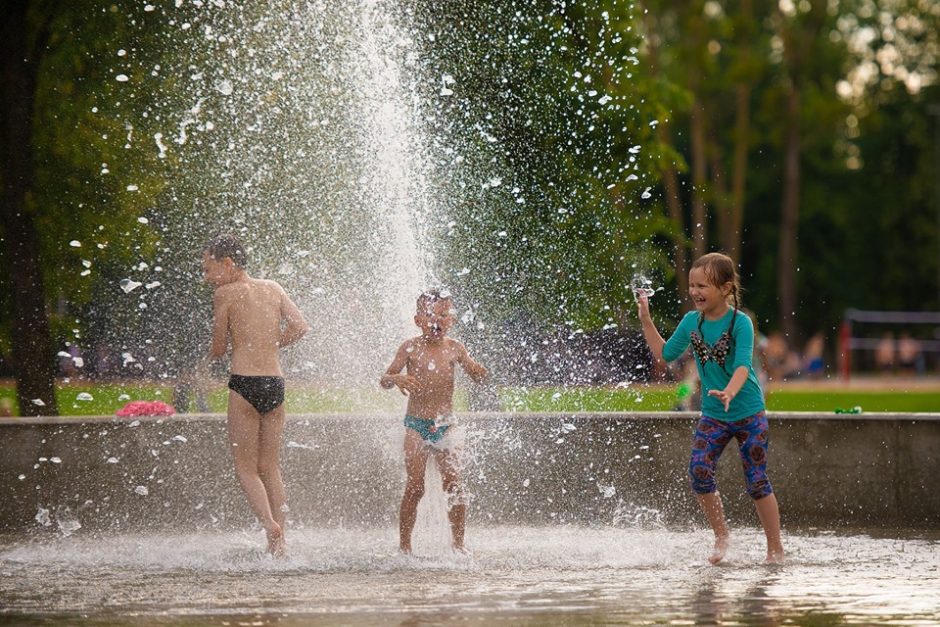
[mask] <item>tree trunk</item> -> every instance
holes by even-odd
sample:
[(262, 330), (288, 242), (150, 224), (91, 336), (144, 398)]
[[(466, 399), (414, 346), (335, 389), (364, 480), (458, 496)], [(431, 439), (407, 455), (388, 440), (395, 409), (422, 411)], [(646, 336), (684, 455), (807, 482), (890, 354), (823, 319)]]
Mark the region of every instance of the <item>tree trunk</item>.
[(721, 142), (717, 137), (711, 135), (708, 150), (711, 172), (712, 195), (722, 251), (738, 262), (740, 261), (748, 152), (749, 110), (750, 86), (746, 84), (738, 84), (735, 88), (736, 110), (735, 128), (733, 138), (734, 143), (731, 187), (730, 194), (728, 188)]
[(735, 87), (735, 123), (731, 189), (731, 199), (723, 241), (725, 252), (736, 261), (740, 261), (744, 207), (746, 196), (746, 179), (748, 164), (750, 125), (750, 101), (753, 79), (749, 68), (751, 56), (751, 48), (754, 44), (753, 12), (751, 0), (742, 0), (737, 30), (738, 66), (743, 76)]
[(803, 62), (808, 56), (813, 54), (812, 47), (827, 18), (827, 3), (820, 0), (810, 0), (809, 11), (788, 21), (778, 5), (775, 11), (783, 42), (785, 66), (787, 75), (786, 110), (784, 137), (784, 175), (777, 266), (779, 301), (779, 322), (790, 343), (796, 342), (799, 330), (796, 319), (797, 295), (796, 283), (801, 175), (800, 164), (801, 136), (801, 86), (811, 79), (809, 66)]
[(11, 340), (17, 392), (21, 415), (58, 415), (55, 399), (55, 364), (41, 268), (39, 242), (33, 212), (27, 200), (34, 181), (34, 165), (32, 149), (32, 134), (34, 103), (41, 48), (46, 43), (42, 36), (35, 45), (35, 52), (29, 47), (27, 15), (30, 3), (26, 0), (8, 0), (6, 14), (0, 28), (0, 156), (2, 167), (2, 197), (0, 201), (0, 216), (2, 220), (2, 238), (9, 276), (3, 277), (3, 283), (9, 286), (12, 305), (12, 327)]
[(710, 136), (707, 151), (711, 173), (710, 181), (711, 187), (711, 197), (713, 205), (713, 212), (716, 218), (720, 245), (722, 251), (728, 254), (729, 235), (733, 227), (730, 223), (731, 213), (731, 205), (726, 184), (726, 175), (724, 168), (722, 149), (720, 141), (716, 136)]
[(692, 105), (690, 118), (691, 132), (692, 181), (693, 185), (692, 196), (692, 223), (691, 227), (694, 256), (698, 258), (707, 252), (708, 247), (707, 238), (707, 223), (705, 198), (707, 181), (707, 168), (705, 114), (703, 105), (696, 95), (696, 100)]
[(743, 220), (748, 162), (750, 115), (750, 98), (751, 86), (746, 84), (739, 84), (736, 88), (736, 117), (735, 140), (732, 180), (731, 200), (727, 222), (724, 245), (726, 253), (738, 262), (741, 250)]
[[(685, 236), (683, 209), (680, 195), (678, 174), (675, 167), (669, 166), (664, 171), (662, 175), (666, 202), (669, 218), (678, 226), (678, 231), (673, 240), (674, 256), (677, 285), (680, 294), (683, 298), (682, 302), (686, 303), (684, 297), (688, 290), (688, 273), (689, 269), (687, 247)], [(661, 143), (667, 145), (671, 144), (668, 129), (668, 123), (659, 124), (657, 131), (658, 138)]]
[(797, 85), (791, 80), (787, 96), (787, 107), (785, 140), (783, 196), (780, 225), (777, 267), (777, 278), (779, 298), (779, 306), (778, 315), (782, 330), (791, 344), (796, 340), (797, 332), (795, 316), (796, 306), (796, 282), (800, 173), (800, 94)]

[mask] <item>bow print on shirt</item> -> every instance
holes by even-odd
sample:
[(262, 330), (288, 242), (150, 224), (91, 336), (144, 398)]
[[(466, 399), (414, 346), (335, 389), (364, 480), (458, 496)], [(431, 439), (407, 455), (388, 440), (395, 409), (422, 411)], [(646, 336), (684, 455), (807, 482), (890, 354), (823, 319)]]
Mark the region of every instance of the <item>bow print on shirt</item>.
[(713, 361), (724, 370), (728, 354), (730, 353), (732, 339), (729, 329), (722, 334), (710, 349), (699, 332), (694, 331), (690, 333), (690, 340), (695, 354), (703, 368), (709, 360)]
[(690, 332), (690, 341), (694, 352), (703, 369), (709, 360), (713, 361), (727, 373), (725, 366), (728, 354), (730, 353), (733, 340), (732, 335), (737, 315), (737, 309), (735, 311), (728, 329), (721, 334), (716, 342), (710, 347), (705, 343), (701, 330), (702, 324), (704, 320), (704, 316), (700, 314), (698, 324), (698, 330)]

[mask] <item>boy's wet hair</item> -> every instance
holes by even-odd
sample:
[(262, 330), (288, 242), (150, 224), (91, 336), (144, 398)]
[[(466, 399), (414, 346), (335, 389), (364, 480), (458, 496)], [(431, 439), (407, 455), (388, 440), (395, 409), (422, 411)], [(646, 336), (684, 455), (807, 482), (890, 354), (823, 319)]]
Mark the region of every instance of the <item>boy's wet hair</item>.
[(214, 259), (221, 260), (227, 257), (232, 259), (235, 266), (239, 268), (244, 268), (247, 263), (247, 254), (245, 248), (237, 237), (231, 234), (224, 234), (216, 237), (207, 244), (204, 250)]
[(432, 289), (424, 292), (417, 298), (416, 305), (416, 309), (418, 313), (424, 313), (430, 310), (433, 305), (440, 301), (451, 300), (452, 297), (449, 291), (442, 289)]
[(736, 311), (740, 307), (740, 295), (742, 291), (740, 280), (734, 261), (728, 256), (722, 253), (713, 252), (703, 255), (694, 262), (691, 269), (702, 268), (705, 275), (713, 285), (720, 288), (726, 283), (731, 283), (731, 294)]

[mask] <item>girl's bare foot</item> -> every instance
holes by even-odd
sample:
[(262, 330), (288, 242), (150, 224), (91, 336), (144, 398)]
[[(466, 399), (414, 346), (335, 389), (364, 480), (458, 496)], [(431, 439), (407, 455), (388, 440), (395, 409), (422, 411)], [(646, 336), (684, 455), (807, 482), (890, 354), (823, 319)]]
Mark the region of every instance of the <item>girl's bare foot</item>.
[(715, 542), (712, 553), (709, 555), (708, 560), (711, 564), (715, 565), (721, 562), (724, 558), (730, 543), (730, 536), (726, 535), (716, 536)]
[(276, 522), (270, 529), (266, 529), (267, 540), (268, 542), (267, 552), (276, 558), (280, 558), (286, 556), (286, 545), (283, 530)]

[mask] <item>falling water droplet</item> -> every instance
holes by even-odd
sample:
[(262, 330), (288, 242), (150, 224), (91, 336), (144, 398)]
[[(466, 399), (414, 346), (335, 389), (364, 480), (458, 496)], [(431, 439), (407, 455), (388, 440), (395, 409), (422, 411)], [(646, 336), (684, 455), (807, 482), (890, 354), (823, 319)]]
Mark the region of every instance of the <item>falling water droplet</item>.
[(129, 293), (143, 284), (127, 278), (120, 280), (119, 284), (120, 288), (126, 293)]
[(35, 517), (35, 519), (40, 525), (49, 527), (51, 524), (50, 513), (48, 509), (43, 508), (40, 506)]

